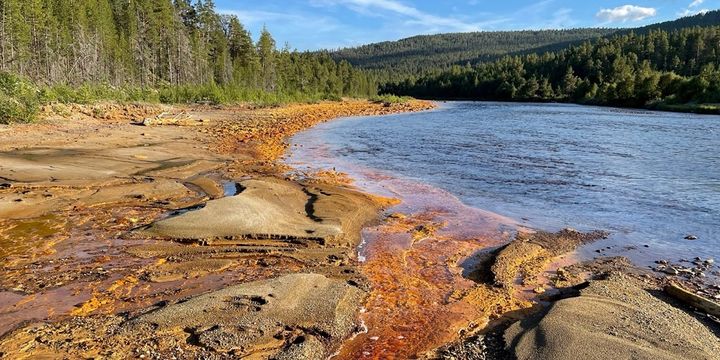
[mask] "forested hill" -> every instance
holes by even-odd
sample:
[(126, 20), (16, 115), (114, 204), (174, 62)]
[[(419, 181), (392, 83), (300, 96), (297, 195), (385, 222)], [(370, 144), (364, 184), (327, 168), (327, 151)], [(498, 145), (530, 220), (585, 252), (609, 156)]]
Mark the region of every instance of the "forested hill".
[(626, 35), (630, 33), (646, 34), (652, 30), (660, 30), (671, 31), (696, 26), (708, 26), (720, 24), (720, 10), (706, 13), (634, 29), (584, 29), (562, 30), (455, 33), (418, 36), (396, 41), (385, 42), (338, 50), (331, 53), (335, 60), (346, 60), (358, 68), (370, 70), (376, 74), (381, 82), (396, 82), (430, 73), (446, 70), (455, 65), (465, 65), (496, 60), (505, 55), (518, 55), (559, 51), (572, 45), (578, 45), (585, 41), (616, 35)]
[(671, 31), (698, 26), (699, 27), (716, 26), (720, 25), (720, 9), (682, 18), (676, 20), (659, 23), (646, 26), (634, 29), (623, 30), (617, 33), (620, 34), (626, 34), (631, 31), (637, 34), (646, 34), (653, 30), (658, 30)]
[(473, 67), (456, 66), (449, 70), (385, 86), (383, 92), (427, 98), (499, 100), (514, 101), (561, 101), (620, 106), (702, 111), (718, 113), (720, 101), (720, 26), (695, 27), (670, 31), (652, 29), (646, 34), (631, 33), (604, 38), (555, 52), (504, 57), (496, 61), (481, 63)]
[(336, 60), (346, 60), (355, 66), (364, 69), (371, 69), (382, 74), (381, 78), (389, 80), (397, 80), (411, 74), (418, 74), (433, 69), (442, 69), (457, 64), (464, 65), (469, 62), (474, 64), (480, 61), (494, 60), (503, 55), (555, 44), (564, 46), (584, 40), (601, 37), (617, 30), (610, 29), (574, 29), (568, 30), (520, 31), (456, 33), (417, 36), (395, 41), (390, 41), (339, 50), (331, 53)]

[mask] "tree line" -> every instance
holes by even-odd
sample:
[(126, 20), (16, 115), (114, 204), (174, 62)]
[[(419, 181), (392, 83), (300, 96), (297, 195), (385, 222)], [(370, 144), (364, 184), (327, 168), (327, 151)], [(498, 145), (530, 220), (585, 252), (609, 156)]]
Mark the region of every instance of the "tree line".
[[(0, 70), (27, 78), (40, 85), (76, 87), (85, 84), (146, 89), (171, 88), (180, 89), (191, 86), (231, 89), (240, 97), (249, 94), (274, 94), (292, 98), (317, 97), (365, 96), (374, 94), (377, 86), (368, 75), (355, 69), (346, 61), (334, 61), (328, 54), (291, 51), (287, 46), (278, 49), (270, 33), (264, 29), (256, 43), (236, 16), (218, 13), (212, 0), (1, 0), (0, 5)], [(181, 97), (186, 91), (166, 92), (167, 100)]]
[(507, 56), (493, 62), (483, 62), (473, 66), (454, 66), (448, 70), (437, 69), (424, 77), (409, 77), (402, 81), (383, 85), (380, 91), (425, 98), (503, 100), (530, 101), (562, 101), (608, 105), (642, 107), (660, 104), (665, 105), (715, 103), (720, 103), (720, 26), (686, 28), (670, 31), (655, 29), (642, 34), (632, 32), (575, 45), (562, 50), (529, 55)]

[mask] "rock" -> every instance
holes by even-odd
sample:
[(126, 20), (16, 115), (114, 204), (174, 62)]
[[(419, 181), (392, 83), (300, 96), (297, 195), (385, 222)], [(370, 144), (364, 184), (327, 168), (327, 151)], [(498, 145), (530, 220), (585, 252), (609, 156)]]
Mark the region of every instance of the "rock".
[(388, 218), (393, 219), (404, 219), (408, 217), (404, 214), (400, 213), (395, 212), (397, 213), (392, 213), (388, 215)]
[(0, 183), (0, 189), (8, 189), (12, 187), (12, 184), (10, 183)]
[(329, 278), (319, 274), (292, 274), (272, 279), (232, 286), (192, 298), (186, 301), (167, 306), (135, 318), (127, 324), (130, 331), (151, 326), (161, 333), (181, 333), (188, 330), (200, 345), (221, 353), (232, 353), (240, 357), (261, 351), (276, 355), (270, 358), (315, 359), (327, 358), (331, 353), (323, 342), (336, 343), (348, 337), (356, 327), (356, 313), (365, 295), (360, 289), (347, 285), (345, 281)]
[(546, 292), (546, 290), (541, 286), (535, 288), (534, 287), (533, 292), (537, 294), (542, 294)]
[(711, 265), (714, 264), (714, 259), (710, 258), (704, 261), (706, 262), (703, 262), (707, 265)]
[(675, 268), (671, 266), (670, 266), (660, 270), (663, 272), (669, 275), (678, 275), (679, 273), (679, 271)]
[(688, 235), (683, 239), (690, 240), (697, 240), (698, 238), (697, 236), (693, 235)]
[(693, 317), (654, 296), (644, 289), (642, 282), (620, 274), (613, 274), (608, 279), (592, 281), (588, 287), (582, 290), (580, 296), (561, 300), (554, 303), (545, 311), (515, 323), (505, 331), (504, 338), (507, 350), (517, 359), (557, 360), (645, 359), (649, 360), (694, 359), (705, 359), (716, 358), (720, 345), (715, 334), (707, 327)]

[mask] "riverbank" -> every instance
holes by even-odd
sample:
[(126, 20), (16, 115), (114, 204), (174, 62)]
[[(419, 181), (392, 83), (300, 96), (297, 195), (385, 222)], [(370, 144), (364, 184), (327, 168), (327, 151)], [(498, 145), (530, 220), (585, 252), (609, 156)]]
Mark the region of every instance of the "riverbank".
[(2, 262), (0, 286), (0, 357), (31, 358), (47, 355), (74, 357), (103, 356), (121, 358), (140, 356), (193, 358), (221, 353), (297, 357), (331, 353), (356, 329), (355, 317), (366, 295), (354, 266), (360, 226), (377, 218), (378, 210), (394, 202), (323, 182), (286, 178), (287, 168), (276, 161), (285, 152), (287, 136), (318, 123), (342, 116), (377, 115), (433, 108), (431, 103), (415, 101), (400, 105), (355, 101), (289, 105), (276, 108), (132, 105), (54, 106), (43, 109), (45, 121), (1, 127), (0, 155), (0, 239)]
[(698, 103), (676, 104), (659, 101), (649, 103), (643, 106), (622, 106), (615, 104), (606, 104), (589, 101), (564, 101), (561, 99), (543, 99), (539, 98), (527, 99), (515, 99), (511, 100), (492, 98), (485, 98), (443, 97), (436, 96), (432, 97), (418, 97), (426, 101), (447, 102), (452, 102), (465, 101), (507, 103), (546, 104), (563, 104), (572, 105), (595, 106), (607, 108), (616, 108), (641, 111), (651, 111), (681, 113), (697, 114), (702, 115), (720, 115), (720, 105), (713, 103)]

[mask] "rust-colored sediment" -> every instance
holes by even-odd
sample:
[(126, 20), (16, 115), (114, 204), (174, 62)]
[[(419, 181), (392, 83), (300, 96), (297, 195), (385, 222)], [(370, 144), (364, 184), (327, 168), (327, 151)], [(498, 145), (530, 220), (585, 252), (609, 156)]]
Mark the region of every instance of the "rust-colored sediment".
[[(38, 123), (13, 125), (0, 133), (0, 284), (0, 335), (25, 321), (61, 319), (71, 315), (105, 314), (138, 310), (161, 301), (171, 301), (235, 284), (323, 265), (331, 254), (347, 265), (349, 249), (286, 254), (282, 252), (222, 250), (197, 252), (173, 249), (141, 258), (129, 250), (139, 245), (164, 246), (168, 241), (125, 236), (133, 229), (164, 217), (173, 210), (199, 204), (216, 197), (224, 179), (240, 179), (259, 176), (282, 176), (284, 167), (275, 162), (287, 147), (285, 139), (296, 132), (340, 116), (377, 115), (433, 108), (432, 103), (419, 101), (389, 106), (358, 100), (349, 100), (258, 109), (245, 105), (224, 107), (97, 104), (90, 106), (56, 104), (43, 109), (45, 120)], [(178, 114), (197, 120), (197, 127), (174, 123), (140, 127), (137, 123), (162, 113), (167, 117)], [(378, 198), (379, 207), (389, 202)]]
[[(503, 230), (501, 225), (512, 225), (510, 221), (465, 206), (449, 194), (425, 185), (395, 180), (394, 189), (405, 201), (382, 224), (364, 230), (365, 243), (359, 254), (366, 260), (358, 266), (371, 285), (371, 293), (361, 317), (367, 329), (344, 344), (336, 358), (343, 359), (400, 359), (416, 357), (457, 338), (461, 334), (485, 325), (491, 318), (527, 305), (510, 296), (500, 296), (497, 290), (470, 280), (466, 273), (474, 267), (466, 261), (479, 251), (506, 242), (512, 234)], [(485, 296), (478, 295), (485, 290)]]

